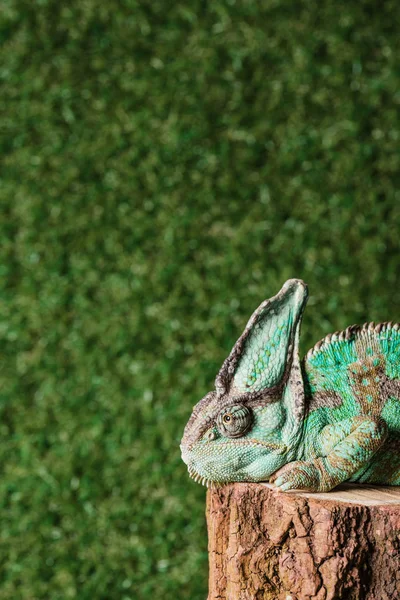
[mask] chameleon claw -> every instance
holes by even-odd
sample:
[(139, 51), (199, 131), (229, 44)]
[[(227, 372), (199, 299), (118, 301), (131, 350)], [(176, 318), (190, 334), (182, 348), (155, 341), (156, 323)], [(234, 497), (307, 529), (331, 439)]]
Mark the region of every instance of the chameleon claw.
[(279, 491), (284, 492), (289, 491), (294, 488), (290, 485), (292, 484), (288, 482), (287, 483), (283, 483), (283, 484), (279, 486)]

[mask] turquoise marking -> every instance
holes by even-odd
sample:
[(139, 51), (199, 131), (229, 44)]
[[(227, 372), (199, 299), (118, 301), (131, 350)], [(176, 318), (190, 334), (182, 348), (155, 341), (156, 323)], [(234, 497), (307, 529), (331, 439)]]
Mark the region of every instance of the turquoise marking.
[[(357, 355), (354, 346), (354, 342), (337, 341), (339, 342), (332, 342), (325, 348), (319, 352), (316, 352), (307, 362), (307, 370), (310, 377), (310, 386), (313, 393), (318, 390), (334, 390), (340, 393), (348, 390), (348, 367), (357, 361)], [(350, 367), (350, 369), (353, 373), (357, 372), (356, 368)]]
[(284, 323), (270, 324), (267, 315), (262, 317), (247, 340), (243, 356), (237, 369), (234, 379), (239, 389), (250, 391), (257, 391), (274, 385), (282, 377), (287, 359), (287, 349), (293, 325), (293, 318), (290, 305), (282, 307), (280, 318)]
[(397, 398), (391, 397), (386, 401), (382, 411), (381, 416), (386, 422), (390, 424), (390, 428), (394, 431), (400, 432), (400, 400)]
[(400, 332), (392, 329), (381, 333), (379, 337), (379, 342), (382, 354), (385, 356), (385, 361), (386, 373), (391, 379), (400, 378)]

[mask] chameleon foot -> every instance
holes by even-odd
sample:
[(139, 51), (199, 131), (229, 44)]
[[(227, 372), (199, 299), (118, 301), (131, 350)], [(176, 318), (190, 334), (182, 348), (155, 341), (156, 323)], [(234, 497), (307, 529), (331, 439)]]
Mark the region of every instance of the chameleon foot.
[(321, 478), (319, 470), (315, 467), (313, 463), (304, 461), (295, 461), (290, 463), (289, 463), (274, 473), (270, 478), (270, 482), (275, 484), (276, 487), (281, 491), (297, 490), (318, 491), (323, 491), (321, 483)]

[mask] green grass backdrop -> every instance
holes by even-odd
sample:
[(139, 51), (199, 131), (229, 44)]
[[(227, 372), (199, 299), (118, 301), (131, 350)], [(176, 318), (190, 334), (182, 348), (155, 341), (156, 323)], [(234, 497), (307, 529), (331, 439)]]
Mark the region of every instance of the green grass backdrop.
[(192, 407), (213, 385), (213, 378), (254, 308), (292, 276), (309, 282), (311, 295), (302, 330), (302, 351), (327, 333), (364, 320), (400, 320), (399, 236), (400, 232), (400, 139), (399, 4), (394, 0), (347, 2), (340, 0), (229, 0), (168, 2), (160, 0), (2, 0), (0, 22), (1, 259), (0, 480), (0, 600), (137, 600), (205, 600), (207, 585), (207, 545), (204, 514), (205, 490), (188, 479), (177, 445)]

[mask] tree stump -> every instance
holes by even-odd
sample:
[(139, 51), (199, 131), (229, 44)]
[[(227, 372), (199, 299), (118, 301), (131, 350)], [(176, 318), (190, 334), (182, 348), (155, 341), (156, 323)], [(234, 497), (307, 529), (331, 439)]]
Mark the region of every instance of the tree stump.
[(238, 483), (207, 491), (207, 517), (209, 540), (209, 600), (400, 600), (400, 488), (345, 484), (330, 493), (281, 493), (268, 484)]

